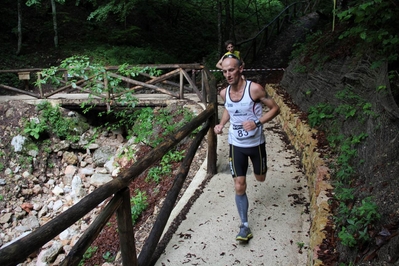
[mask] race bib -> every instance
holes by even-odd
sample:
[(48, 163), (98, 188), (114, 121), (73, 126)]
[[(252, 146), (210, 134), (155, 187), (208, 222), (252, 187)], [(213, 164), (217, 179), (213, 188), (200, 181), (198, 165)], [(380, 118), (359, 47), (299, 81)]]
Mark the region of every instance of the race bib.
[(244, 130), (242, 125), (234, 125), (233, 123), (232, 127), (232, 131), (235, 138), (240, 139), (244, 139), (249, 138), (254, 136), (256, 132), (256, 128), (255, 130), (248, 131)]

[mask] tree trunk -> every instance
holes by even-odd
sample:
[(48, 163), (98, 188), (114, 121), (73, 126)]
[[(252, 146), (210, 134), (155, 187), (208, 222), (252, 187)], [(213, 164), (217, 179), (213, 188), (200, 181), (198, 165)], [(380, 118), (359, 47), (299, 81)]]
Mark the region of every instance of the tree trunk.
[(222, 5), (221, 0), (218, 0), (217, 3), (217, 19), (218, 37), (218, 55), (222, 55), (223, 50), (223, 39), (222, 22)]
[(230, 34), (230, 38), (228, 38), (234, 40), (234, 43), (236, 43), (235, 28), (235, 4), (234, 0), (231, 0), (231, 17)]
[(225, 27), (224, 32), (228, 34), (229, 35), (224, 37), (225, 40), (230, 39), (231, 27), (231, 22), (230, 5), (230, 0), (225, 0)]
[(56, 5), (55, 0), (51, 0), (52, 12), (53, 21), (54, 35), (54, 42), (55, 48), (58, 48), (58, 31), (57, 26), (56, 9)]
[(18, 41), (16, 54), (19, 55), (21, 51), (22, 43), (22, 25), (21, 27), (22, 19), (22, 13), (21, 4), (21, 0), (18, 0), (17, 3), (18, 21)]

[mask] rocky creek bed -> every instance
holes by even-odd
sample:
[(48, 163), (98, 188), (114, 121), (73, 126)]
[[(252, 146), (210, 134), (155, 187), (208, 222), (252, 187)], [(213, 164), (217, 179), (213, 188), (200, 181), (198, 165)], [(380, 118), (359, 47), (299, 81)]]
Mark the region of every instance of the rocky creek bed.
[[(82, 141), (84, 134), (93, 134), (93, 126), (86, 130), (81, 137), (81, 141), (74, 143), (50, 136), (46, 148), (37, 150), (22, 148), (25, 138), (21, 133), (24, 127), (25, 119), (38, 117), (38, 111), (35, 106), (19, 101), (10, 101), (0, 106), (0, 134), (1, 138), (0, 147), (1, 151), (0, 165), (3, 169), (0, 173), (0, 247), (4, 247), (12, 241), (27, 234), (49, 221), (103, 184), (115, 177), (121, 169), (128, 167), (151, 149), (147, 146), (134, 144), (132, 140), (127, 140), (122, 131), (101, 131), (94, 142)], [(163, 200), (173, 183), (174, 175), (180, 163), (173, 163), (171, 174), (157, 183), (146, 180), (148, 170), (144, 172), (130, 184), (130, 196), (134, 196), (136, 189), (146, 193), (148, 206), (134, 225), (137, 254), (139, 253), (151, 229)], [(58, 265), (108, 201), (106, 201), (29, 257), (22, 265)], [(85, 261), (85, 265), (120, 265), (119, 242), (115, 215), (109, 222), (92, 245), (96, 250), (89, 259)], [(201, 165), (206, 155), (206, 144), (201, 144), (191, 166), (190, 171), (180, 195), (180, 197)], [(80, 116), (76, 111), (62, 110), (65, 116)], [(189, 144), (189, 139), (179, 144), (178, 150), (185, 150)], [(134, 158), (130, 158), (125, 152), (129, 148), (135, 148)], [(171, 108), (182, 108), (182, 102)], [(195, 106), (197, 112), (201, 111), (200, 106)]]

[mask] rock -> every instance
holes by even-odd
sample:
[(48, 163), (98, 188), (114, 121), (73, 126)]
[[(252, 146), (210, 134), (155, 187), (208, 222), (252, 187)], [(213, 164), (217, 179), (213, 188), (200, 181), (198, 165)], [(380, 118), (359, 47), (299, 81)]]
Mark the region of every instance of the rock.
[(90, 167), (86, 167), (84, 168), (80, 168), (79, 170), (79, 174), (81, 174), (85, 176), (90, 176), (94, 174), (95, 170), (94, 168)]
[(101, 147), (97, 149), (96, 149), (94, 153), (93, 154), (93, 161), (96, 166), (104, 166), (105, 163), (115, 154), (116, 150), (115, 148), (111, 147)]
[(13, 213), (2, 213), (2, 215), (0, 217), (0, 224), (4, 224), (9, 222), (11, 220), (12, 214)]
[(63, 204), (62, 200), (58, 200), (55, 202), (54, 203), (53, 208), (52, 206), (53, 211), (56, 211), (60, 209), (63, 205)]
[(61, 151), (69, 149), (70, 145), (71, 144), (67, 141), (63, 140), (58, 142), (52, 142), (56, 144), (53, 144), (53, 151), (57, 153)]
[(76, 154), (72, 152), (67, 152), (69, 151), (65, 152), (64, 151), (62, 160), (65, 164), (66, 163), (69, 165), (76, 165), (78, 162), (78, 158)]
[(71, 196), (73, 200), (74, 203), (77, 203), (80, 199), (86, 195), (86, 193), (83, 187), (83, 184), (81, 178), (77, 175), (73, 178), (71, 186), (72, 191), (71, 192)]
[(25, 211), (29, 213), (33, 208), (34, 207), (33, 204), (29, 203), (23, 203), (21, 206), (21, 208), (25, 210)]
[(37, 258), (37, 266), (44, 266), (51, 265), (51, 263), (55, 261), (58, 255), (62, 249), (62, 245), (60, 242), (56, 241), (55, 241), (51, 247), (47, 249), (41, 251)]
[(11, 144), (14, 148), (14, 152), (21, 152), (23, 148), (24, 143), (25, 144), (26, 139), (27, 138), (21, 135), (18, 135), (12, 138)]
[(64, 173), (65, 176), (69, 178), (72, 178), (75, 174), (77, 170), (77, 167), (73, 165), (68, 165), (65, 170)]
[(107, 169), (108, 173), (112, 173), (114, 169), (114, 165), (115, 161), (114, 162), (115, 157), (113, 155), (104, 165), (105, 168)]
[(60, 187), (59, 186), (55, 186), (53, 190), (52, 191), (55, 195), (60, 196), (58, 195), (62, 195), (64, 194), (64, 190)]
[(95, 185), (93, 186), (98, 187), (112, 180), (112, 178), (110, 174), (104, 174), (96, 173), (92, 175), (90, 179), (90, 184)]
[(74, 230), (70, 228), (67, 228), (67, 229), (62, 232), (61, 232), (59, 236), (60, 240), (68, 240), (72, 238), (75, 234), (76, 234), (78, 233)]

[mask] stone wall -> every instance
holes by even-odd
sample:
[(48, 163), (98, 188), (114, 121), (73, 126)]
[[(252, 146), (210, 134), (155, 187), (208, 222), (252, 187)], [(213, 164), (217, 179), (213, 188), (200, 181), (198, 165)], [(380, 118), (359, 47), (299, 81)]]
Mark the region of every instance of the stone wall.
[(331, 217), (331, 209), (328, 202), (330, 198), (329, 196), (331, 188), (329, 169), (325, 160), (321, 157), (317, 147), (317, 141), (314, 136), (317, 134), (316, 130), (309, 127), (306, 122), (301, 120), (298, 114), (296, 114), (287, 103), (283, 96), (276, 92), (275, 86), (271, 85), (267, 85), (266, 90), (274, 99), (280, 107), (281, 113), (277, 118), (280, 122), (291, 143), (299, 154), (308, 180), (309, 191), (310, 195), (310, 213), (311, 217), (310, 240), (310, 244), (308, 258), (308, 265), (324, 265), (319, 257), (318, 252), (326, 237), (327, 227), (329, 223), (329, 217)]

